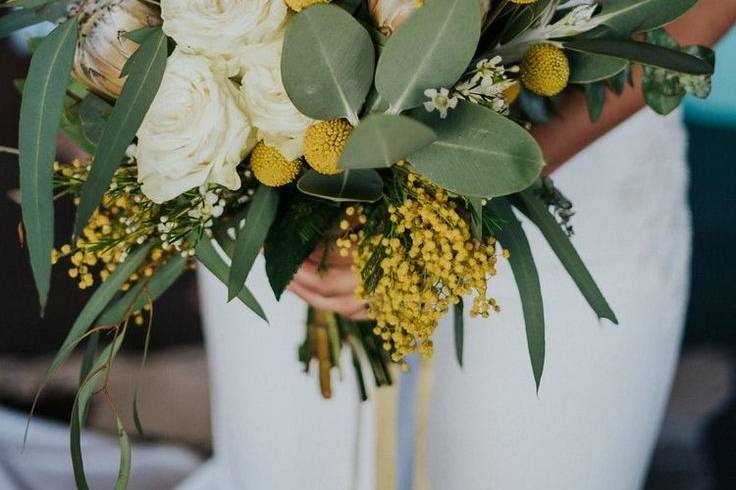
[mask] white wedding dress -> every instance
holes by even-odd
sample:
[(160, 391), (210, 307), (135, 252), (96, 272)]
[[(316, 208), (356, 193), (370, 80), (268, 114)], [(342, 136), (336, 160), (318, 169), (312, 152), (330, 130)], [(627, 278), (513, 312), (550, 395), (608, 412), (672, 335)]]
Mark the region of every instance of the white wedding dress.
[[(333, 400), (322, 400), (314, 376), (306, 377), (297, 359), (297, 347), (304, 333), (305, 305), (289, 292), (277, 304), (271, 292), (260, 260), (248, 280), (272, 322), (267, 325), (235, 301), (227, 305), (225, 288), (200, 267), (200, 292), (212, 380), (214, 458), (181, 489), (248, 490), (394, 490), (426, 489), (443, 490), (631, 490), (640, 488), (660, 424), (678, 354), (687, 296), (690, 247), (690, 218), (687, 203), (686, 138), (679, 113), (663, 119), (646, 109), (581, 153), (554, 175), (557, 184), (576, 206), (574, 243), (618, 315), (620, 326), (598, 321), (543, 239), (530, 224), (526, 225), (539, 269), (545, 301), (547, 355), (541, 390), (536, 393), (529, 362), (518, 294), (508, 265), (502, 265), (489, 287), (502, 306), (501, 313), (486, 320), (465, 318), (465, 368), (459, 368), (454, 357), (452, 320), (448, 317), (438, 329), (435, 356), (426, 378), (431, 381), (431, 401), (416, 398), (418, 367), (399, 377), (398, 414), (379, 414), (375, 402), (359, 403), (352, 369), (346, 369), (343, 381), (335, 384)], [(376, 468), (387, 455), (376, 449), (376, 417), (398, 422), (395, 472), (388, 484), (378, 479)], [(422, 425), (415, 415), (425, 413)]]

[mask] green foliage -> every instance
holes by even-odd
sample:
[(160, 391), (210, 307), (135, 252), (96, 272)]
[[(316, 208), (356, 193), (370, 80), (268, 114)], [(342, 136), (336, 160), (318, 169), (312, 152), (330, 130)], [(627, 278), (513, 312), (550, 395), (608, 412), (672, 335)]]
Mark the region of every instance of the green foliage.
[[(209, 238), (204, 237), (199, 240), (196, 249), (196, 256), (199, 262), (203, 265), (224, 284), (227, 284), (229, 272), (229, 266), (221, 257)], [(268, 320), (264, 311), (248, 288), (244, 285), (238, 295), (238, 299), (247, 307), (268, 323)]]
[(296, 107), (304, 114), (315, 119), (325, 120), (345, 117), (355, 126), (358, 122), (357, 114), (364, 101), (372, 83), (374, 67), (374, 48), (369, 34), (359, 22), (343, 9), (332, 5), (315, 5), (302, 11), (291, 19), (286, 31), (282, 57), (282, 78), (287, 94)]
[(367, 169), (360, 169), (356, 170), (347, 170), (335, 175), (324, 175), (312, 170), (307, 171), (299, 180), (297, 184), (299, 191), (310, 196), (319, 197), (336, 202), (375, 202), (383, 196), (383, 181), (380, 176), (375, 170)]
[(236, 297), (242, 288), (249, 272), (265, 241), (269, 231), (277, 216), (279, 197), (279, 193), (276, 189), (262, 184), (257, 190), (248, 208), (245, 219), (245, 226), (237, 232), (237, 236), (232, 257), (232, 261), (228, 278), (228, 302)]
[(272, 289), (277, 299), (281, 297), (282, 293), (291, 281), (295, 273), (315, 248), (320, 241), (336, 222), (341, 212), (341, 208), (331, 203), (311, 198), (295, 193), (292, 198), (285, 202), (280, 211), (278, 220), (279, 225), (271, 228), (264, 244), (264, 253), (266, 265), (266, 272)]
[(647, 31), (660, 27), (676, 19), (693, 7), (698, 0), (607, 0), (603, 5), (599, 18), (606, 25), (624, 34)]
[(437, 141), (413, 154), (409, 159), (416, 170), (447, 190), (466, 196), (490, 198), (517, 192), (529, 186), (538, 176), (543, 165), (543, 158), (539, 147), (528, 131), (509, 119), (489, 109), (462, 100), (455, 109), (449, 112), (446, 119), (420, 109), (412, 112), (413, 116), (437, 132)]
[(609, 305), (566, 234), (533, 189), (528, 189), (518, 194), (516, 202), (518, 209), (524, 213), (539, 229), (585, 298), (599, 318), (606, 318), (617, 325), (618, 321), (613, 311)]
[(529, 354), (537, 391), (539, 390), (545, 359), (545, 326), (542, 294), (537, 270), (526, 235), (508, 202), (504, 199), (494, 199), (487, 204), (486, 209), (492, 218), (497, 218), (501, 222), (499, 227), (492, 229), (490, 223), (486, 225), (488, 233), (493, 234), (510, 253), (509, 262), (519, 291), (526, 330), (526, 334)]
[(695, 75), (709, 75), (713, 73), (713, 65), (697, 57), (686, 53), (639, 41), (612, 39), (572, 39), (563, 43), (564, 47), (571, 50), (613, 57), (649, 66)]
[(424, 91), (429, 88), (450, 87), (454, 85), (467, 68), (476, 50), (480, 35), (480, 13), (477, 0), (427, 0), (422, 8), (413, 13), (387, 41), (377, 65), (375, 79), (377, 90), (390, 105), (390, 112), (395, 113), (418, 106), (425, 100)]
[(341, 156), (340, 167), (347, 169), (364, 169), (390, 167), (398, 161), (406, 158), (416, 151), (428, 145), (436, 139), (435, 133), (425, 125), (406, 116), (381, 114), (372, 114), (365, 117), (352, 133)]
[(20, 173), (20, 187), (22, 198), (22, 215), (32, 268), (39, 296), (39, 301), (42, 312), (45, 307), (50, 285), (54, 222), (53, 211), (52, 166), (56, 150), (56, 141), (77, 38), (77, 28), (75, 22), (67, 22), (58, 26), (43, 40), (32, 58), (27, 78), (24, 84), (19, 127)]
[(123, 159), (128, 146), (132, 141), (159, 88), (165, 70), (167, 54), (167, 38), (160, 29), (149, 35), (128, 63), (128, 75), (120, 96), (116, 103), (100, 137), (96, 149), (88, 178), (83, 188), (77, 212), (75, 224), (75, 235), (79, 235), (108, 188), (115, 171)]
[(6, 14), (0, 18), (0, 39), (5, 37), (16, 31), (35, 24), (42, 22), (44, 19), (40, 17), (34, 9), (19, 9)]
[(460, 367), (463, 367), (464, 336), (464, 304), (462, 298), (454, 305), (453, 314), (454, 340), (456, 358)]
[[(131, 253), (125, 261), (117, 267), (109, 277), (97, 289), (85, 305), (69, 331), (62, 345), (47, 369), (36, 393), (29, 415), (29, 420), (33, 413), (41, 393), (44, 387), (79, 344), (86, 336), (89, 328), (102, 312), (103, 318), (107, 308), (122, 286), (128, 279), (132, 273), (136, 271), (146, 258), (152, 244), (144, 244)], [(122, 318), (115, 315), (115, 319)]]
[[(654, 67), (645, 67), (642, 85), (645, 98), (648, 105), (657, 112), (664, 115), (669, 113), (679, 106), (687, 93), (700, 98), (706, 98), (711, 92), (711, 79), (709, 75), (694, 76)], [(689, 46), (682, 49), (677, 42), (662, 29), (658, 29), (647, 33), (647, 42), (675, 50), (680, 50), (695, 56), (714, 67), (715, 64), (715, 56), (712, 50), (699, 46)]]
[(586, 84), (584, 88), (590, 120), (594, 122), (598, 120), (602, 112), (604, 106), (606, 95), (606, 83), (602, 81)]

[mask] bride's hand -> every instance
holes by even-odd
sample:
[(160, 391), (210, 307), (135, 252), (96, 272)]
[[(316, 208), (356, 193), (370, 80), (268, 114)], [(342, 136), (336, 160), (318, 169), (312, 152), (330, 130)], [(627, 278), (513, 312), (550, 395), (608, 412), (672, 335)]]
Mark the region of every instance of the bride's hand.
[(359, 284), (358, 279), (352, 269), (352, 257), (341, 257), (337, 250), (333, 248), (329, 251), (326, 262), (326, 271), (320, 273), (319, 267), (324, 255), (324, 247), (320, 246), (308, 257), (294, 277), (288, 288), (313, 307), (320, 310), (332, 311), (346, 318), (353, 320), (368, 320), (366, 305), (355, 297), (355, 291)]

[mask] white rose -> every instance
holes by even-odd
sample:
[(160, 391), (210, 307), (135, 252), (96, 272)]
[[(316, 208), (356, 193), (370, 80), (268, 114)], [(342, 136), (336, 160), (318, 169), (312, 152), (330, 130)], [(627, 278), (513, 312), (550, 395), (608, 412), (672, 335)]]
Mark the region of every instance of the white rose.
[(288, 97), (281, 80), (280, 59), (283, 40), (281, 39), (270, 43), (248, 46), (238, 54), (243, 74), (241, 87), (245, 110), (252, 124), (256, 129), (257, 139), (262, 140), (268, 145), (276, 148), (288, 159), (295, 159), (303, 155), (303, 143), (305, 131), (313, 121), (298, 111)]
[(176, 41), (178, 45), (184, 48), (209, 55), (227, 55), (244, 45), (264, 42), (275, 38), (285, 23), (288, 10), (283, 0), (160, 0), (164, 32)]
[(168, 60), (161, 86), (137, 133), (138, 143), (135, 151), (138, 167), (138, 179), (142, 184), (142, 192), (155, 202), (160, 203), (172, 199), (189, 190), (207, 183), (216, 183), (234, 190), (240, 188), (241, 181), (235, 169), (249, 149), (251, 130), (250, 122), (238, 103), (240, 95), (232, 82), (223, 76), (213, 73), (207, 58), (182, 52), (177, 48)]

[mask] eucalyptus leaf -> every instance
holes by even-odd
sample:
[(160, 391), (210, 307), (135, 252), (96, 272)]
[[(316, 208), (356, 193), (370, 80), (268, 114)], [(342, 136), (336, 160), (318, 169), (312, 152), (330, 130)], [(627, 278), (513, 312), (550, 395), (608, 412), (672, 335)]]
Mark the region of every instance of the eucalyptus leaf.
[(307, 171), (298, 181), (297, 186), (300, 191), (305, 194), (338, 202), (366, 202), (370, 203), (378, 201), (383, 195), (383, 181), (380, 176), (375, 170), (364, 169), (347, 170), (335, 175), (324, 175), (312, 170)]
[(40, 44), (32, 59), (24, 85), (20, 114), (19, 133), (20, 188), (22, 199), (22, 216), (32, 269), (39, 297), (42, 313), (45, 307), (50, 286), (54, 222), (53, 211), (53, 162), (56, 150), (56, 142), (77, 39), (77, 27), (75, 22), (67, 22), (55, 28)]
[(358, 122), (358, 111), (364, 102), (372, 83), (375, 58), (374, 48), (369, 34), (360, 23), (342, 8), (332, 5), (314, 5), (293, 16), (289, 23), (285, 36), (281, 64), (282, 80), (289, 98), (302, 113), (312, 118), (322, 120), (346, 118), (355, 126)]
[(494, 111), (472, 103), (461, 101), (454, 110), (450, 111), (446, 119), (419, 109), (412, 112), (413, 116), (434, 130), (437, 135), (437, 140), (412, 155), (409, 160), (417, 171), (444, 188), (465, 196), (490, 198), (518, 192), (532, 184), (539, 175), (544, 164), (541, 150), (532, 136), (519, 125)]
[(566, 53), (570, 63), (570, 83), (577, 84), (593, 83), (613, 77), (625, 70), (629, 60), (603, 55), (572, 51)]
[(38, 16), (38, 15), (34, 9), (18, 9), (6, 14), (0, 18), (0, 40), (14, 32), (24, 28), (44, 21), (44, 19)]
[[(229, 268), (216, 249), (209, 238), (204, 237), (200, 239), (196, 248), (196, 256), (199, 262), (203, 265), (224, 284), (227, 284)], [(244, 285), (237, 297), (243, 304), (268, 323), (265, 312), (249, 289)]]
[(624, 34), (651, 30), (669, 23), (681, 16), (694, 6), (697, 0), (608, 0), (602, 3), (602, 9), (597, 19), (604, 24), (609, 26)]
[(68, 358), (77, 346), (84, 338), (88, 329), (102, 312), (109, 304), (132, 273), (136, 271), (146, 258), (152, 244), (144, 244), (131, 253), (123, 263), (119, 264), (106, 280), (97, 289), (85, 305), (72, 326), (43, 377), (35, 396), (29, 414), (29, 421), (32, 416), (41, 393), (43, 389), (59, 368)]
[(80, 234), (108, 188), (115, 171), (123, 159), (127, 148), (132, 141), (159, 88), (166, 67), (167, 49), (167, 38), (160, 29), (151, 33), (137, 50), (121, 93), (106, 124), (98, 143), (88, 177), (83, 187), (75, 221), (75, 236)]
[(359, 125), (354, 129), (345, 147), (340, 159), (340, 167), (347, 169), (364, 169), (390, 167), (398, 161), (406, 158), (413, 153), (431, 143), (437, 138), (433, 130), (421, 123), (406, 116), (382, 114), (372, 114), (363, 119)]
[(629, 40), (589, 39), (573, 39), (562, 43), (565, 48), (581, 52), (609, 56), (642, 64), (694, 75), (709, 75), (713, 73), (713, 66), (700, 58), (682, 52), (642, 42)]
[(378, 61), (375, 77), (376, 89), (390, 105), (390, 113), (396, 113), (418, 106), (425, 100), (424, 91), (429, 88), (452, 87), (466, 70), (476, 50), (480, 36), (480, 12), (477, 0), (427, 0), (421, 8), (414, 12), (388, 40)]
[(554, 217), (549, 212), (545, 205), (532, 189), (528, 189), (517, 195), (522, 204), (519, 208), (539, 229), (585, 298), (599, 318), (606, 318), (615, 324), (619, 324), (615, 314), (603, 295), (571, 242)]
[(228, 302), (236, 297), (244, 285), (248, 274), (264, 243), (269, 230), (274, 222), (278, 211), (279, 195), (278, 190), (262, 184), (257, 190), (249, 206), (245, 220), (245, 226), (238, 230), (228, 280)]
[[(109, 368), (109, 362), (118, 352), (125, 337), (125, 328), (123, 328), (114, 339), (97, 357), (91, 368), (90, 373), (81, 384), (73, 404), (70, 422), (70, 448), (72, 463), (72, 467), (76, 485), (79, 490), (90, 490), (85, 473), (81, 445), (81, 435), (88, 409), (90, 400), (104, 380), (106, 373)], [(124, 489), (130, 473), (130, 449), (128, 441), (120, 439), (121, 459), (118, 476), (114, 489)], [(115, 415), (118, 430), (122, 429), (122, 424)]]
[(504, 199), (494, 199), (487, 204), (486, 208), (494, 218), (498, 218), (502, 222), (499, 229), (489, 230), (510, 253), (509, 261), (516, 284), (520, 294), (522, 309), (525, 322), (528, 348), (532, 369), (537, 390), (539, 390), (545, 359), (545, 326), (543, 302), (540, 283), (538, 273), (526, 235), (508, 202)]

